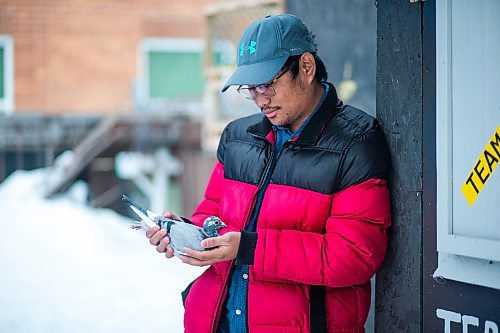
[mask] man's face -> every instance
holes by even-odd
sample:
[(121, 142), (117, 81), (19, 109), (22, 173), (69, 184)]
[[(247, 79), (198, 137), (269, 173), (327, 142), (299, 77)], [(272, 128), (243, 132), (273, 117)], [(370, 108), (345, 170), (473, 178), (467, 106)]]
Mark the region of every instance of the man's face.
[(287, 126), (292, 131), (296, 131), (312, 112), (314, 106), (310, 106), (311, 96), (311, 90), (307, 89), (307, 82), (302, 74), (301, 65), (299, 60), (299, 75), (294, 80), (290, 70), (272, 84), (275, 91), (275, 96), (268, 97), (263, 94), (257, 94), (255, 101), (257, 105), (273, 125)]

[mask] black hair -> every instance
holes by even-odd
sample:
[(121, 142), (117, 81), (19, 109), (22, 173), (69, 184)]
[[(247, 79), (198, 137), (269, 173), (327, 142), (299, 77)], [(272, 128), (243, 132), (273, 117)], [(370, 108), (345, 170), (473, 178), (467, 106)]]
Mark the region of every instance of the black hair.
[[(323, 61), (316, 53), (310, 53), (313, 55), (316, 65), (316, 70), (315, 77), (316, 81), (320, 82), (327, 81), (328, 75), (326, 68)], [(294, 80), (297, 78), (299, 71), (299, 61), (298, 61), (301, 57), (301, 55), (297, 55), (293, 56), (290, 56), (284, 64), (283, 69), (289, 68), (290, 66), (290, 71)]]

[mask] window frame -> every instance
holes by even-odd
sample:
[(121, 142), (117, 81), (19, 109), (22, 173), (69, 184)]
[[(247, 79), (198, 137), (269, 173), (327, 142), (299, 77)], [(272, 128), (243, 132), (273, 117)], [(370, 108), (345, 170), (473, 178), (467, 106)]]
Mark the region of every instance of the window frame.
[(454, 280), (493, 288), (500, 289), (500, 241), (483, 239), (478, 237), (458, 235), (453, 234), (453, 191), (453, 181), (462, 181), (458, 179), (453, 179), (453, 144), (452, 69), (451, 8), (452, 0), (445, 0), (436, 2), (436, 133), (437, 208), (437, 235), (438, 267), (433, 276), (442, 277)]
[[(138, 50), (138, 75), (136, 91), (136, 105), (141, 109), (155, 110), (156, 109), (163, 109), (167, 103), (171, 106), (179, 103), (172, 101), (167, 98), (161, 97), (150, 97), (149, 72), (149, 53), (152, 51), (179, 53), (188, 52), (199, 53), (202, 58), (204, 56), (205, 44), (205, 40), (194, 38), (165, 38), (160, 37), (156, 38), (146, 38), (141, 41)], [(184, 107), (187, 112), (200, 112), (201, 100), (200, 103), (194, 102), (188, 103)]]
[(0, 113), (9, 114), (14, 111), (14, 59), (13, 55), (14, 51), (13, 40), (10, 35), (0, 35), (0, 45), (4, 51), (4, 61), (3, 65), (4, 71), (4, 97), (0, 97)]

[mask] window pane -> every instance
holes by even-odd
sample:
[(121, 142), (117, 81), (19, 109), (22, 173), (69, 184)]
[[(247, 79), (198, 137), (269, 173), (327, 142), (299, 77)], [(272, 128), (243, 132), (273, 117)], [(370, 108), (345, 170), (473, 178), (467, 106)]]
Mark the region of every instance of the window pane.
[[(500, 96), (498, 92), (500, 88), (500, 45), (499, 41), (500, 29), (500, 2), (496, 1), (474, 2), (462, 0), (453, 2), (451, 8), (451, 31), (452, 37), (451, 76), (453, 143), (453, 228), (452, 233), (456, 235), (500, 241), (500, 227), (498, 209), (500, 190), (500, 171), (489, 168), (484, 159), (483, 150), (487, 147), (490, 139), (500, 124)], [(471, 180), (480, 186), (480, 175), (483, 179), (490, 178), (472, 206), (467, 203), (461, 190), (462, 185), (473, 171)], [(476, 160), (483, 154), (483, 162), (475, 167)], [(493, 148), (488, 149), (494, 153)]]
[(183, 52), (171, 52), (151, 51), (149, 54), (149, 93), (151, 98), (188, 98), (192, 97), (199, 98), (202, 96), (204, 87), (201, 53)]
[(5, 81), (4, 72), (4, 48), (0, 46), (0, 99), (4, 98), (5, 97), (4, 86)]

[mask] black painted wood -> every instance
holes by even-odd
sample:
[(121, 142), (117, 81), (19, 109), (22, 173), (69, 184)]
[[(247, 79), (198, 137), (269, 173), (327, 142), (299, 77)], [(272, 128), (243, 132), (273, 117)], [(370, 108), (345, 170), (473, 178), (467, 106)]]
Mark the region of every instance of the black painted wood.
[(393, 171), (391, 180), (392, 224), (390, 239), (386, 260), (376, 279), (376, 305), (375, 324), (376, 332), (421, 332), (422, 326), (422, 209), (423, 147), (422, 66), (422, 3), (412, 3), (408, 1), (388, 0), (377, 2), (377, 115), (386, 133), (392, 157)]

